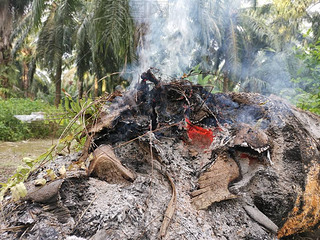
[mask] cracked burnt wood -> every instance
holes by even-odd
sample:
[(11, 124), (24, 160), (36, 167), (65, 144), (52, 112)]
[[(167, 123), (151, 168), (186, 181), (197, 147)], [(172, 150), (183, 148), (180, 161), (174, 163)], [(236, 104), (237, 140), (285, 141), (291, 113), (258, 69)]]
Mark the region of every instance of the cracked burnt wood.
[(237, 196), (229, 192), (228, 187), (230, 183), (239, 177), (239, 169), (237, 163), (225, 152), (218, 154), (215, 161), (209, 169), (205, 172), (201, 174), (198, 181), (199, 189), (192, 192), (191, 194), (192, 198), (192, 202), (197, 209), (207, 209), (212, 203), (230, 199), (236, 198)]
[(258, 128), (258, 126), (253, 126), (253, 127), (247, 124), (240, 124), (237, 128), (238, 130), (234, 137), (234, 139), (231, 143), (235, 146), (249, 147), (258, 152), (259, 153), (261, 153), (265, 151), (269, 148), (269, 142), (268, 137), (263, 131)]

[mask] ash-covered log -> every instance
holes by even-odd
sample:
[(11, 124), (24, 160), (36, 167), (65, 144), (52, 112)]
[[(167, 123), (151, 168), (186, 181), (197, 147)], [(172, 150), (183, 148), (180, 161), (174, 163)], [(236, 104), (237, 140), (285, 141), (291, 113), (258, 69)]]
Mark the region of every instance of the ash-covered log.
[(320, 205), (320, 117), (293, 107), (275, 96), (268, 97), (251, 93), (212, 94), (202, 87), (185, 80), (178, 80), (167, 83), (156, 78), (152, 71), (142, 74), (142, 79), (137, 88), (117, 97), (105, 108), (96, 124), (89, 129), (90, 136), (80, 160), (88, 163), (87, 177), (84, 173), (67, 175), (58, 189), (59, 199), (49, 203), (28, 202), (7, 205), (3, 212), (3, 224), (7, 229), (22, 225), (21, 230), (1, 232), (1, 238), (22, 236), (26, 239), (32, 239), (36, 236), (53, 236), (59, 239), (80, 237), (86, 239), (270, 239), (299, 239), (305, 237), (316, 239), (319, 235)]

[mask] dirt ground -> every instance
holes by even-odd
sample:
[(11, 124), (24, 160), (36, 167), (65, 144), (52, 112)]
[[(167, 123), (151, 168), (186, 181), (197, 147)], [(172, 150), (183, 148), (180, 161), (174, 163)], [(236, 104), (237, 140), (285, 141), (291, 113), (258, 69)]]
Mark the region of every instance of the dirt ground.
[(54, 139), (37, 139), (33, 140), (28, 140), (17, 142), (0, 142), (0, 182), (5, 182), (11, 175), (19, 164), (21, 164), (22, 159), (25, 157), (36, 158), (47, 150), (50, 146), (57, 141)]

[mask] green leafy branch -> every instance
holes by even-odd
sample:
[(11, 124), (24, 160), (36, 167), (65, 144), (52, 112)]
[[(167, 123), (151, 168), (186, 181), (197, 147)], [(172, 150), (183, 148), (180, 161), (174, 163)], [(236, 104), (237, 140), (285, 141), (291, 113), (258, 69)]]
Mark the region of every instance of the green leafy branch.
[[(82, 99), (74, 100), (70, 97), (66, 96), (64, 106), (66, 113), (63, 117), (63, 121), (69, 122), (68, 123), (60, 137), (57, 144), (50, 147), (46, 152), (35, 159), (27, 158), (23, 159), (24, 164), (18, 167), (13, 175), (8, 180), (6, 183), (1, 183), (0, 200), (1, 203), (8, 191), (10, 191), (13, 200), (16, 201), (26, 196), (27, 194), (27, 190), (24, 183), (28, 178), (30, 174), (48, 162), (53, 160), (57, 153), (61, 154), (61, 152), (66, 148), (70, 154), (71, 143), (75, 141), (74, 149), (78, 151), (82, 148), (87, 138), (86, 129), (87, 126), (94, 123), (100, 111), (104, 99), (102, 98), (95, 100), (96, 101)], [(46, 174), (53, 176), (53, 171), (49, 169)], [(50, 177), (51, 181), (55, 177)]]

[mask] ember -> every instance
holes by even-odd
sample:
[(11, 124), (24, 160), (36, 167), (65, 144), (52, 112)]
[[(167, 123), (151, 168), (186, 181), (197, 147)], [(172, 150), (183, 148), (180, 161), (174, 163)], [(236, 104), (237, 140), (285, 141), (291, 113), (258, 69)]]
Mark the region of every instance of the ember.
[(208, 148), (211, 144), (214, 138), (213, 131), (209, 129), (204, 129), (204, 128), (193, 125), (188, 118), (185, 118), (186, 124), (187, 124), (186, 128), (187, 130), (187, 134), (189, 138), (192, 142), (192, 144), (199, 146), (201, 148)]

